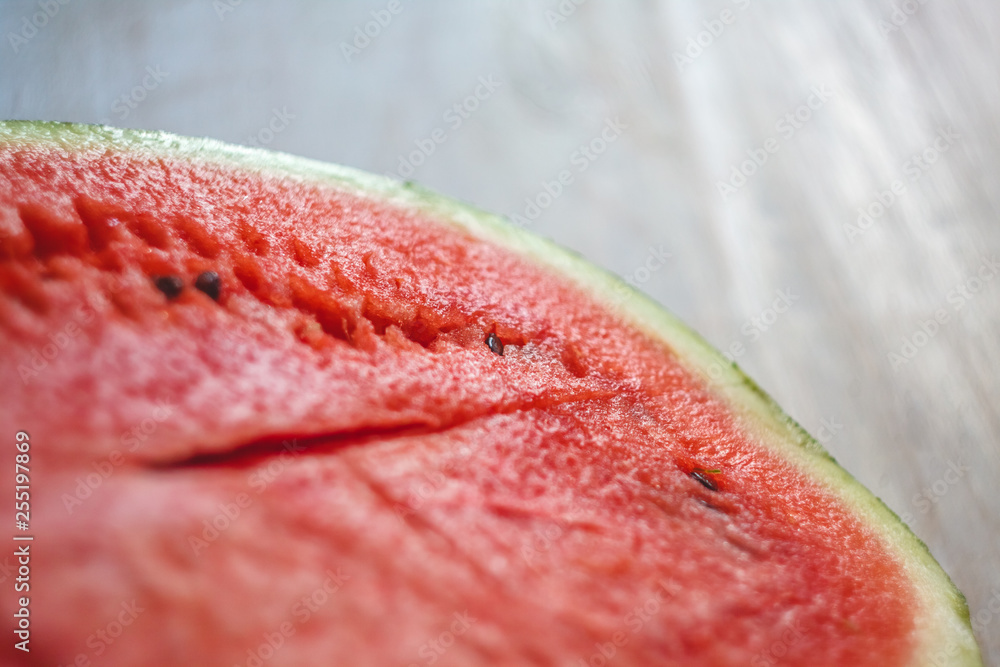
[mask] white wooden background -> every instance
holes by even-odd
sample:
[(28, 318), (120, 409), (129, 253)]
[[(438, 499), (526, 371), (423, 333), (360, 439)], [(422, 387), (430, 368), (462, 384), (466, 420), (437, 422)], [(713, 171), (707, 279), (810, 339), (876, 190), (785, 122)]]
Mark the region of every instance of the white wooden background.
[[(735, 347), (738, 362), (857, 477), (911, 523), (980, 613), (987, 664), (1000, 665), (1000, 616), (987, 606), (1000, 589), (1000, 277), (987, 275), (1000, 253), (1000, 4), (993, 0), (893, 0), (822, 0), (725, 0), (478, 2), (259, 2), (252, 0), (143, 1), (51, 0), (48, 18), (37, 0), (3, 1), (0, 5), (0, 117), (112, 123), (252, 143), (383, 173), (409, 171), (402, 160), (424, 145), (411, 177), (437, 190), (507, 215), (533, 213), (525, 198), (544, 204), (529, 225), (640, 285), (721, 348)], [(552, 200), (540, 195), (564, 168), (574, 179)], [(603, 152), (592, 161), (577, 149), (600, 136), (609, 123)], [(742, 184), (731, 173), (755, 153), (759, 162)], [(783, 314), (768, 312), (781, 290), (792, 304)], [(655, 253), (671, 257), (651, 273), (643, 265)], [(876, 215), (856, 231), (859, 207)], [(740, 184), (724, 197), (719, 182)], [(366, 28), (376, 36), (352, 43)], [(893, 364), (891, 352), (913, 357)]]

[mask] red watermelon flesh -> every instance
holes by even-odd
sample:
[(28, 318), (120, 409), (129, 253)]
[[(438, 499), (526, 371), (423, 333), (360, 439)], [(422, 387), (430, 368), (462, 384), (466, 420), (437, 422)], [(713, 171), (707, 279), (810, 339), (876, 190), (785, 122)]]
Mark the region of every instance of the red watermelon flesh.
[[(31, 652), (8, 650), (5, 664), (186, 665), (867, 665), (979, 664), (961, 597), (916, 539), (730, 365), (711, 382), (712, 354), (693, 334), (580, 259), (459, 204), (383, 179), (290, 157), (166, 135), (57, 124), (0, 124), (0, 418), (7, 441), (22, 430), (30, 435), (32, 506)], [(18, 601), (7, 586), (2, 611), (11, 620)]]

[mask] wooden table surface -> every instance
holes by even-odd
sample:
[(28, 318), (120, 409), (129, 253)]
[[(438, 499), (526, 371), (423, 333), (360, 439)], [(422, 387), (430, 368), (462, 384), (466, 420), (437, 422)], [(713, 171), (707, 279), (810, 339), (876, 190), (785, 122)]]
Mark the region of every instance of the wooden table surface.
[(523, 222), (640, 285), (735, 359), (860, 480), (906, 518), (968, 597), (988, 664), (1000, 665), (1000, 616), (987, 606), (1000, 591), (1000, 140), (1000, 2), (980, 0), (857, 0), (800, 2), (749, 0), (614, 2), (603, 0), (471, 3), (344, 3), (202, 1), (70, 2), (42, 22), (37, 1), (3, 2), (0, 19), (0, 117), (111, 123), (249, 143), (408, 178)]

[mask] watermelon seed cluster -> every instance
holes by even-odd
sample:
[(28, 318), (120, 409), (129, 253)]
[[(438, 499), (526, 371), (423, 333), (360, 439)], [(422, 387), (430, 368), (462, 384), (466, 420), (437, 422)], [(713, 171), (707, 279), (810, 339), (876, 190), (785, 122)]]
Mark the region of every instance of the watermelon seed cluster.
[[(196, 288), (217, 302), (221, 292), (221, 279), (215, 271), (205, 271), (198, 275), (194, 284)], [(182, 293), (184, 285), (182, 279), (176, 276), (152, 276), (155, 286), (169, 299), (175, 299)]]
[[(470, 326), (465, 316), (424, 307), (396, 309), (396, 303), (367, 292), (334, 263), (331, 271), (322, 276), (323, 256), (309, 243), (292, 234), (277, 247), (275, 239), (244, 220), (234, 224), (235, 239), (213, 234), (195, 214), (156, 215), (81, 194), (59, 206), (30, 202), (0, 203), (0, 223), (14, 225), (0, 240), (0, 257), (36, 260), (46, 270), (54, 263), (65, 274), (68, 256), (105, 274), (110, 305), (132, 320), (141, 316), (144, 297), (129, 293), (126, 266), (138, 265), (147, 284), (172, 303), (183, 299), (185, 290), (193, 287), (220, 304), (229, 296), (245, 291), (257, 301), (286, 313), (290, 331), (298, 340), (317, 349), (326, 348), (330, 338), (369, 350), (378, 336), (398, 345), (398, 335), (429, 350), (440, 335)], [(500, 332), (494, 327), (476, 335), (492, 353), (503, 357), (509, 345), (525, 345), (524, 335), (508, 327)], [(33, 312), (44, 314), (50, 306), (41, 280), (11, 291), (16, 299)], [(585, 377), (590, 369), (576, 349), (568, 346), (558, 359), (573, 376)], [(9, 272), (0, 271), (0, 283), (31, 280), (20, 275), (21, 265)], [(366, 272), (373, 277), (379, 270), (370, 252), (362, 257)], [(242, 244), (242, 249), (226, 249), (232, 243)], [(396, 289), (401, 289), (401, 281), (395, 278)]]

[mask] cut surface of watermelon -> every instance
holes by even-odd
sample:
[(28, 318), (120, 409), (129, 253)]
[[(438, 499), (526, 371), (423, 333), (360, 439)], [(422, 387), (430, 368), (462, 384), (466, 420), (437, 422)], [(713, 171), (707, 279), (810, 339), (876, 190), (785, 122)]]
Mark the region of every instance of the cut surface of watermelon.
[[(570, 253), (484, 213), (409, 185), (301, 158), (166, 134), (77, 125), (9, 122), (0, 124), (0, 415), (9, 440), (18, 430), (30, 434), (34, 521), (31, 654), (11, 653), (13, 664), (70, 664), (82, 655), (103, 665), (842, 665), (981, 665), (962, 596), (913, 534), (732, 365), (656, 304)], [(17, 600), (4, 593), (4, 612), (11, 620)]]

